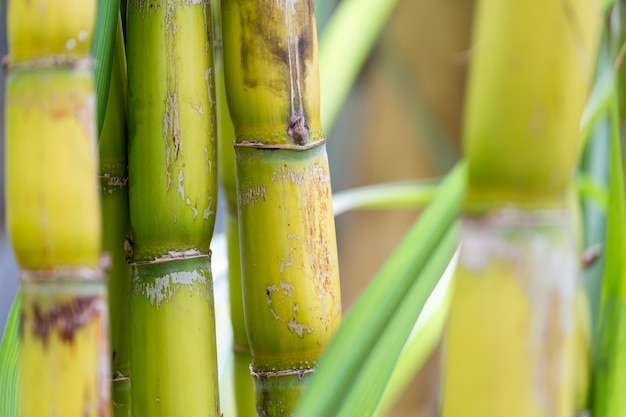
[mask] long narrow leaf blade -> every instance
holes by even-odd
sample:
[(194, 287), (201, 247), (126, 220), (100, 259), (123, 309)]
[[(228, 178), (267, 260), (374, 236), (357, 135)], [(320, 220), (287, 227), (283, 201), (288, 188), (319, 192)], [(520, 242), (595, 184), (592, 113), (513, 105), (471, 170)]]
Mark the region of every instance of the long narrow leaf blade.
[(361, 0), (343, 0), (337, 7), (321, 36), (319, 49), (320, 59), (321, 119), (324, 130), (330, 130), (341, 107), (363, 64), (398, 0), (379, 0), (371, 1), (365, 6)]
[(335, 217), (350, 210), (359, 209), (402, 208), (421, 208), (431, 201), (437, 189), (437, 184), (429, 182), (423, 182), (414, 181), (408, 182), (381, 184), (355, 188), (339, 192), (333, 195), (333, 206)]
[(4, 333), (0, 347), (0, 416), (5, 417), (16, 417), (18, 414), (19, 358), (19, 327), (20, 305), (21, 298), (18, 290), (14, 299), (6, 324)]
[(614, 417), (626, 415), (626, 357), (626, 288), (626, 266), (623, 261), (626, 257), (626, 204), (624, 190), (623, 168), (619, 137), (617, 102), (614, 95), (611, 109), (612, 127), (610, 165), (609, 190), (610, 188), (607, 222), (605, 270), (603, 280), (600, 309), (598, 350), (595, 355), (594, 402), (594, 417)]

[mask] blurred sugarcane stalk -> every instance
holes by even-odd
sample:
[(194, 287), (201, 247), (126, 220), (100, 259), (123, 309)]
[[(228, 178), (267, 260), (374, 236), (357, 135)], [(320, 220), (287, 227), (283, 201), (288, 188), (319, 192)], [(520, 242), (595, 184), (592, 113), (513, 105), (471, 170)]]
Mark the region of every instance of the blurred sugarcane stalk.
[(291, 415), (310, 373), (314, 371), (318, 359), (340, 322), (341, 314), (336, 244), (328, 165), (319, 112), (319, 79), (314, 9), (313, 0), (276, 0), (269, 2), (254, 0), (225, 0), (222, 4), (223, 41), (227, 99), (235, 131), (235, 149), (237, 164), (237, 190), (245, 320), (252, 360), (251, 369), (254, 378), (257, 415)]
[(127, 147), (126, 132), (126, 61), (121, 21), (118, 11), (119, 22), (117, 32), (107, 107), (99, 142), (101, 203), (103, 220), (103, 249), (110, 258), (108, 277), (111, 347), (112, 399), (113, 416), (119, 417), (131, 415), (130, 388), (130, 320), (129, 303), (131, 270), (126, 260), (124, 244), (130, 233), (128, 198)]
[(256, 416), (254, 402), (254, 389), (249, 367), (251, 356), (245, 327), (242, 288), (241, 273), (241, 261), (239, 245), (239, 233), (237, 209), (236, 177), (234, 144), (235, 136), (227, 102), (225, 89), (223, 55), (220, 0), (214, 0), (212, 4), (213, 9), (215, 44), (214, 42), (218, 132), (218, 172), (225, 198), (226, 215), (225, 228), (227, 243), (230, 317), (233, 334), (233, 351), (234, 361), (232, 369), (237, 417)]
[(129, 179), (129, 193), (132, 240), (126, 245), (132, 262), (131, 303), (131, 338), (132, 416), (219, 416), (214, 300), (209, 248), (215, 220), (217, 193), (216, 132), (211, 10), (208, 0), (181, 0), (164, 2), (159, 0), (130, 0), (127, 9), (127, 24)]
[(6, 99), (7, 219), (12, 246), (21, 269), (22, 302), (21, 320), (20, 416), (100, 417), (109, 415), (110, 382), (108, 353), (106, 289), (99, 263), (101, 230), (97, 179), (96, 130), (93, 61), (89, 56), (97, 3), (89, 0), (77, 1), (13, 0), (8, 3), (8, 27), (9, 51)]
[(599, 1), (513, 1), (481, 0), (478, 5), (471, 62), (464, 137), (469, 173), (461, 250), (447, 333), (443, 395), (443, 416), (570, 417), (574, 412), (572, 356), (578, 339), (574, 308), (577, 288), (578, 252), (575, 213), (572, 209), (571, 184), (579, 148), (578, 129), (594, 68), (599, 24)]

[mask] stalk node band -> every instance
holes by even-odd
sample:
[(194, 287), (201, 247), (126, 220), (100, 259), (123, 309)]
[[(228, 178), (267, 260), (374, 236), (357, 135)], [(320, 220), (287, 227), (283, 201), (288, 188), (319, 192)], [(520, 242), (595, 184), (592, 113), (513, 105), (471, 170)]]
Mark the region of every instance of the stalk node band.
[(250, 372), (253, 377), (259, 380), (264, 380), (264, 379), (284, 377), (298, 375), (299, 380), (303, 380), (304, 376), (313, 373), (315, 370), (315, 368), (289, 369), (274, 371), (255, 371), (252, 365), (250, 365)]
[(467, 214), (463, 217), (463, 223), (468, 226), (475, 226), (479, 227), (490, 226), (496, 227), (501, 226), (516, 225), (530, 227), (536, 227), (550, 225), (567, 225), (571, 223), (571, 213), (566, 209), (527, 210), (510, 207), (505, 207), (492, 210), (486, 213), (477, 215)]
[(46, 270), (21, 270), (19, 277), (20, 283), (37, 282), (44, 282), (77, 281), (85, 281), (100, 282), (104, 281), (104, 275), (102, 268), (72, 267), (57, 267), (57, 268)]
[(168, 251), (165, 255), (151, 260), (134, 262), (130, 262), (130, 266), (134, 267), (142, 265), (147, 265), (163, 263), (183, 259), (187, 259), (207, 257), (207, 258), (211, 259), (211, 251), (208, 253), (204, 253), (196, 249), (189, 249), (191, 250), (179, 251)]
[(326, 143), (326, 138), (321, 139), (304, 145), (284, 144), (268, 144), (257, 141), (249, 140), (248, 141), (236, 142), (234, 144), (235, 148), (239, 147), (244, 148), (269, 149), (282, 149), (300, 151), (308, 150), (322, 145)]
[(99, 179), (106, 180), (106, 185), (113, 187), (118, 187), (122, 188), (127, 187), (128, 181), (128, 176), (116, 176), (112, 174), (108, 173), (106, 173), (98, 176)]
[(5, 75), (13, 71), (30, 71), (39, 69), (64, 67), (73, 70), (93, 69), (95, 65), (95, 60), (90, 57), (82, 57), (80, 58), (68, 56), (51, 56), (13, 63), (9, 60), (11, 56), (7, 55), (2, 58), (2, 65)]

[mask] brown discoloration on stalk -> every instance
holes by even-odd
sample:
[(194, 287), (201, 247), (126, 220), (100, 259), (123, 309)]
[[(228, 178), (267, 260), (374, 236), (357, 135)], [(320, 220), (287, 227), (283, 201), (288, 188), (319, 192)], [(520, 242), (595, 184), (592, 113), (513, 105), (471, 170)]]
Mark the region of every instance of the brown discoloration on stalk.
[[(306, 80), (309, 66), (316, 64), (312, 39), (315, 35), (314, 9), (312, 0), (297, 1), (293, 0), (273, 0), (262, 4), (248, 3), (246, 8), (242, 7), (240, 19), (243, 30), (241, 42), (241, 60), (243, 72), (243, 83), (250, 88), (267, 88), (275, 94), (288, 99), (289, 114), (285, 121), (288, 138), (293, 144), (302, 145), (308, 143), (310, 137), (307, 111), (304, 98), (309, 94)], [(276, 66), (277, 71), (260, 71), (257, 63), (268, 61)]]
[[(32, 304), (32, 330), (35, 337), (43, 340), (44, 345), (46, 345), (51, 332), (56, 331), (61, 340), (70, 344), (74, 341), (75, 333), (94, 319), (100, 319), (104, 310), (104, 302), (101, 297), (95, 296), (77, 297), (63, 303), (56, 304), (47, 311), (43, 311), (41, 307), (37, 304)], [(21, 317), (22, 323), (29, 321), (29, 317)]]

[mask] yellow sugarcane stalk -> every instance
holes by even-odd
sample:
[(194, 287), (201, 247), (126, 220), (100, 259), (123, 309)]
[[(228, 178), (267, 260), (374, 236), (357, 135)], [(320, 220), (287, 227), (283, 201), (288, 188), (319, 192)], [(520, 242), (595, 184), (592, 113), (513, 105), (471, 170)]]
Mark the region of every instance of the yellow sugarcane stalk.
[(467, 416), (570, 417), (574, 410), (574, 356), (589, 351), (574, 346), (581, 341), (575, 318), (578, 261), (575, 216), (569, 205), (570, 186), (579, 148), (578, 127), (594, 68), (599, 22), (599, 1), (513, 1), (481, 0), (478, 5), (472, 53), (464, 137), (469, 173), (461, 249), (447, 333), (442, 415), (446, 417)]
[(109, 374), (106, 290), (99, 264), (101, 235), (95, 139), (95, 99), (91, 59), (88, 55), (95, 15), (96, 1), (73, 2), (69, 1), (30, 1), (12, 0), (8, 6), (8, 25), (9, 51), (6, 102), (7, 220), (10, 238), (20, 267), (23, 298), (21, 316), (20, 415), (24, 417), (36, 416), (99, 417), (109, 415)]
[(227, 0), (222, 3), (223, 42), (227, 97), (236, 135), (237, 187), (245, 319), (252, 359), (251, 370), (254, 377), (257, 415), (291, 415), (308, 376), (314, 371), (318, 359), (339, 324), (341, 315), (337, 256), (328, 165), (319, 112), (319, 75), (313, 1), (307, 0)]
[(234, 145), (235, 137), (233, 125), (229, 113), (225, 90), (221, 17), (221, 5), (219, 0), (212, 2), (215, 39), (214, 44), (218, 134), (218, 158), (219, 180), (225, 195), (224, 204), (226, 208), (225, 233), (227, 241), (228, 272), (230, 317), (233, 334), (233, 353), (234, 359), (232, 368), (236, 412), (238, 417), (255, 416), (254, 393), (253, 381), (249, 369), (251, 358), (245, 324), (243, 302), (237, 202), (235, 156)]

